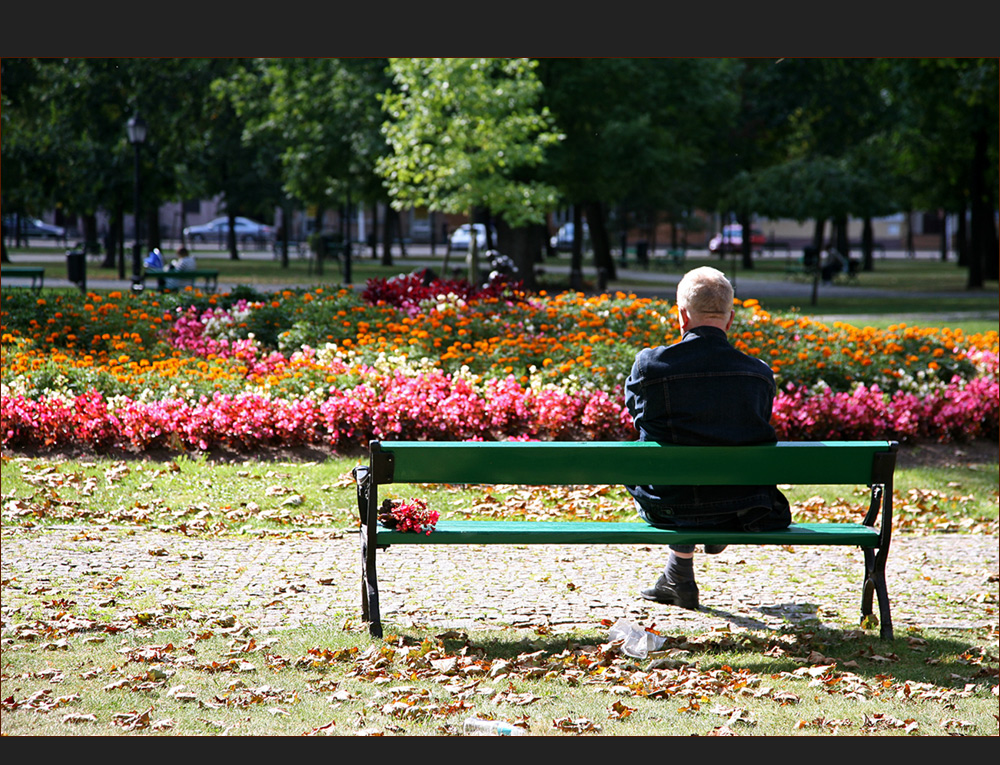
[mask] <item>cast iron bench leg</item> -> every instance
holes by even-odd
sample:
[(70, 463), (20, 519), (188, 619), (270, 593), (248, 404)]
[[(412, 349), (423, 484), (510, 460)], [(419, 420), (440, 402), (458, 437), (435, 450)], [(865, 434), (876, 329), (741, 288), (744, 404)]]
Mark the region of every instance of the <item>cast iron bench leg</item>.
[(363, 526), (361, 530), (363, 559), (362, 564), (363, 571), (362, 588), (362, 610), (363, 620), (369, 623), (369, 631), (372, 636), (381, 638), (383, 634), (379, 609), (377, 576), (375, 566), (375, 549), (368, 544), (367, 537), (367, 529)]
[[(893, 628), (885, 574), (886, 563), (888, 555), (888, 536), (883, 536), (882, 544), (876, 549), (864, 548), (865, 570), (861, 607), (862, 619), (872, 614), (873, 596), (877, 594), (879, 609), (880, 638), (889, 640), (893, 639)], [(883, 517), (883, 523), (891, 522), (891, 501), (892, 491), (891, 484), (887, 487), (872, 486), (871, 504), (865, 522), (871, 525), (878, 516), (880, 507)]]
[(365, 466), (357, 466), (352, 471), (356, 480), (358, 504), (360, 519), (360, 538), (362, 553), (362, 617), (369, 625), (370, 635), (381, 638), (383, 634), (380, 615), (376, 563), (376, 554), (377, 548), (374, 542), (374, 527), (368, 527), (376, 522), (376, 509), (370, 505), (377, 500), (372, 491), (369, 468)]
[(889, 640), (893, 639), (893, 628), (885, 574), (887, 551), (880, 547), (878, 550), (864, 549), (866, 571), (862, 599), (862, 617), (872, 615), (872, 606), (873, 594), (878, 597), (880, 628), (880, 638)]

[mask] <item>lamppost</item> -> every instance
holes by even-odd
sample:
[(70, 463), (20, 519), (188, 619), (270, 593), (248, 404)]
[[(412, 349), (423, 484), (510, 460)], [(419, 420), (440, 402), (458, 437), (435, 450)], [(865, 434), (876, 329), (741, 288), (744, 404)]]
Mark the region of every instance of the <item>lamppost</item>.
[(147, 122), (135, 113), (127, 122), (128, 141), (134, 146), (134, 199), (135, 239), (133, 250), (132, 277), (133, 283), (131, 288), (135, 291), (142, 291), (141, 268), (142, 261), (141, 250), (140, 179), (140, 149), (147, 136)]

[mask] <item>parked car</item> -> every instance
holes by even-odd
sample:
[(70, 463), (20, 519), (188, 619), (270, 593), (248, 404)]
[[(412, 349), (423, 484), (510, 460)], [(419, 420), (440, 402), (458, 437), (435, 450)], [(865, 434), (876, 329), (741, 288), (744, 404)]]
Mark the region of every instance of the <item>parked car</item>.
[[(571, 221), (564, 224), (558, 229), (557, 233), (550, 238), (550, 243), (553, 248), (560, 251), (570, 251), (572, 248), (574, 233), (574, 225)], [(585, 222), (582, 228), (583, 232), (585, 249), (589, 244), (589, 228)]]
[[(234, 223), (235, 233), (238, 241), (244, 244), (253, 243), (260, 245), (268, 243), (274, 239), (274, 231), (272, 227), (242, 216), (236, 216)], [(205, 224), (186, 227), (184, 231), (185, 239), (189, 242), (225, 242), (228, 235), (229, 222), (227, 217), (219, 217)]]
[[(742, 250), (742, 226), (738, 224), (725, 225), (723, 231), (712, 237), (707, 247), (712, 254), (738, 252)], [(762, 250), (766, 242), (766, 236), (759, 229), (751, 229), (751, 246), (753, 250)]]
[(15, 221), (18, 225), (21, 237), (40, 238), (49, 238), (66, 239), (66, 231), (64, 227), (46, 223), (38, 218), (12, 215), (4, 218), (3, 222), (4, 230), (9, 234), (13, 235), (15, 228)]
[[(453, 232), (450, 238), (451, 247), (454, 249), (468, 249), (471, 241), (470, 224), (463, 224)], [(476, 223), (475, 225), (477, 248), (481, 250), (485, 248), (487, 244), (486, 228), (485, 224)], [(497, 234), (495, 228), (491, 227), (491, 235), (495, 247), (497, 239)]]

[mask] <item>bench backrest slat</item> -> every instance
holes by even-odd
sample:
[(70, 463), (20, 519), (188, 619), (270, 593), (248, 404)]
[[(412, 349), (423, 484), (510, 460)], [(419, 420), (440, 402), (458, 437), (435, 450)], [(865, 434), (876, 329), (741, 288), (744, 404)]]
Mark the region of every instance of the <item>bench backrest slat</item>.
[(791, 484), (872, 484), (874, 455), (895, 452), (895, 444), (888, 441), (844, 442), (840, 441), (784, 442), (769, 445), (710, 447), (662, 445), (652, 442), (423, 442), (387, 441), (372, 443), (373, 470), (378, 460), (391, 461), (391, 482), (379, 477), (381, 483), (501, 483), (533, 485), (576, 484), (681, 484), (692, 485)]

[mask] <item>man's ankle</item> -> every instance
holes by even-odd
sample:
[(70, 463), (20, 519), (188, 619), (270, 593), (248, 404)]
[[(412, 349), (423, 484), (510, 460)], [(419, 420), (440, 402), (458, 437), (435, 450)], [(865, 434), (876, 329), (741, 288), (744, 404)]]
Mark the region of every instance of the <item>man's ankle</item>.
[(667, 580), (672, 583), (693, 582), (695, 579), (693, 563), (693, 555), (678, 554), (673, 551), (671, 551), (664, 573)]

